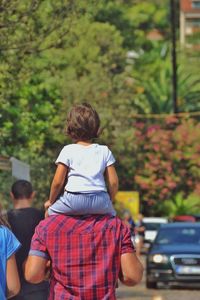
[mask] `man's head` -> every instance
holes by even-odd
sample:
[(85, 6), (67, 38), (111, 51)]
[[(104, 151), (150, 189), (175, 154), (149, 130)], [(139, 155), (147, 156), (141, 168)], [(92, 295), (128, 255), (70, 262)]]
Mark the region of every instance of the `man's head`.
[(35, 192), (33, 190), (31, 183), (25, 180), (18, 180), (12, 185), (11, 189), (11, 193), (10, 194), (12, 199), (16, 201), (21, 200), (32, 200), (35, 194)]
[(138, 220), (141, 221), (143, 220), (143, 216), (140, 212), (138, 215)]
[(129, 221), (131, 219), (131, 215), (129, 211), (127, 210), (126, 210), (123, 215), (123, 219), (126, 221)]

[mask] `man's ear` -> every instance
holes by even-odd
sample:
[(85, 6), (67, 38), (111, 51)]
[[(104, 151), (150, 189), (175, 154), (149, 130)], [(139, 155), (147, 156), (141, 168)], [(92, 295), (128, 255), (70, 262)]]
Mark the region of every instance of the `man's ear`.
[(30, 197), (31, 201), (32, 199), (32, 202), (35, 197), (36, 193), (37, 192), (33, 191)]

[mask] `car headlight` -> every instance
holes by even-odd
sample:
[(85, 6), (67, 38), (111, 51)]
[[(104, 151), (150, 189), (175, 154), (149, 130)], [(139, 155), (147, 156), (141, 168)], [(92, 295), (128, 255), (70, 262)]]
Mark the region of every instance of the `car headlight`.
[(158, 254), (154, 254), (153, 256), (152, 254), (149, 258), (149, 261), (152, 262), (160, 264), (161, 263), (167, 263), (168, 261), (168, 257), (166, 255)]

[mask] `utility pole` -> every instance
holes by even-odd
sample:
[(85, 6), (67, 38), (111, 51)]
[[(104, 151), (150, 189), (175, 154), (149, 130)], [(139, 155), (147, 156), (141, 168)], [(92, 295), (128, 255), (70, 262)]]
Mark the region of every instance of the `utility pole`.
[(172, 48), (171, 52), (172, 70), (172, 90), (173, 108), (173, 112), (176, 113), (178, 112), (177, 99), (177, 69), (176, 50), (176, 5), (175, 0), (170, 0), (171, 19), (171, 36)]

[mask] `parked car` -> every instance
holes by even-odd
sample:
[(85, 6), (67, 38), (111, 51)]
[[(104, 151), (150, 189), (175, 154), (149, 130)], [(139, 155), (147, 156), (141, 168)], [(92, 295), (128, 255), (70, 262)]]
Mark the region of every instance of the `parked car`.
[(172, 223), (161, 225), (156, 238), (149, 250), (147, 257), (147, 269), (146, 284), (147, 288), (157, 288), (158, 283), (162, 282), (163, 283), (179, 285), (184, 285), (188, 284), (193, 285), (200, 284), (200, 223), (179, 222), (181, 223)]
[(167, 218), (157, 217), (144, 217), (143, 220), (144, 225), (145, 229), (144, 244), (143, 248), (145, 249), (143, 250), (147, 250), (152, 242), (153, 242), (156, 236), (158, 230), (161, 224), (168, 223), (168, 222)]

